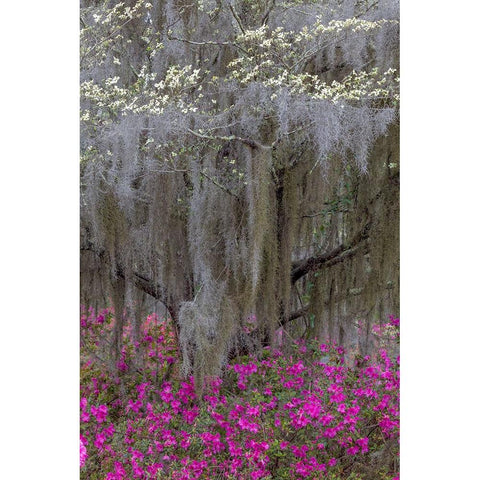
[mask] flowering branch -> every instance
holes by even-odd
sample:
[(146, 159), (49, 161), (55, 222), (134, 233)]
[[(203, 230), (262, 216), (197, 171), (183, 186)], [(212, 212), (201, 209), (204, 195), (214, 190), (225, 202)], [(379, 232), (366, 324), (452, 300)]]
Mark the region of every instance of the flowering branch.
[(232, 141), (237, 141), (241, 142), (245, 144), (253, 149), (270, 149), (273, 147), (263, 145), (256, 141), (252, 139), (240, 137), (234, 135), (226, 136), (220, 136), (216, 135), (214, 136), (202, 134), (194, 131), (190, 129), (187, 129), (189, 133), (199, 138), (211, 140)]

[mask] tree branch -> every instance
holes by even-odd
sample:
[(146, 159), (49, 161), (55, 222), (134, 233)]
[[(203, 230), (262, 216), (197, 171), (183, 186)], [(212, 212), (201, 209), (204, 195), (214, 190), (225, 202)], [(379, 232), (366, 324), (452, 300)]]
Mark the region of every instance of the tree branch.
[[(313, 270), (308, 271), (313, 271), (318, 270), (322, 268), (327, 268), (332, 266), (343, 261), (348, 258), (356, 254), (359, 249), (361, 245), (360, 243), (355, 246), (351, 248), (346, 250), (330, 259), (324, 262), (319, 265)], [(289, 317), (285, 317), (280, 320), (280, 325), (284, 326), (291, 321), (304, 316), (309, 312), (310, 305), (308, 304), (299, 309), (295, 311), (290, 313)], [(302, 276), (307, 273), (306, 271)]]
[(307, 305), (294, 312), (290, 313), (289, 317), (284, 317), (280, 320), (279, 324), (283, 327), (284, 326), (288, 323), (296, 319), (304, 316), (308, 313), (309, 307), (309, 305)]
[(240, 19), (231, 2), (229, 0), (228, 2), (228, 6), (232, 13), (232, 14), (236, 21), (239, 26), (240, 29), (245, 36), (245, 30)]
[(316, 271), (323, 267), (328, 267), (334, 265), (355, 254), (358, 249), (360, 243), (367, 238), (371, 226), (371, 222), (368, 222), (353, 238), (348, 244), (342, 244), (328, 252), (312, 256), (304, 260), (292, 263), (291, 280), (292, 284), (293, 284), (305, 275), (310, 272)]
[(133, 17), (127, 20), (104, 38), (103, 38), (98, 41), (86, 51), (83, 55), (80, 60), (80, 65), (82, 65), (83, 61), (90, 53), (92, 51), (98, 47), (98, 46), (107, 41), (111, 38), (125, 26), (135, 18)]
[[(165, 288), (161, 286), (146, 276), (138, 272), (134, 271), (132, 273), (135, 287), (159, 301), (164, 304), (172, 317), (172, 318), (176, 316), (175, 308), (169, 303), (166, 293)], [(101, 260), (105, 263), (109, 262), (105, 256), (105, 251), (98, 249), (89, 241), (79, 249), (82, 251), (89, 251), (93, 253)], [(125, 279), (125, 272), (123, 267), (117, 264), (116, 267), (115, 272), (118, 277)]]
[(210, 176), (203, 170), (201, 170), (200, 173), (209, 180), (215, 185), (225, 192), (239, 200), (239, 197), (233, 192)]
[(172, 36), (167, 33), (167, 37), (169, 40), (182, 42), (196, 46), (217, 46), (224, 47), (222, 46), (234, 47), (238, 49), (246, 54), (249, 52), (235, 42), (230, 42), (208, 41), (204, 41), (200, 42)]
[(210, 135), (202, 134), (188, 128), (187, 131), (193, 135), (199, 138), (210, 140), (233, 141), (237, 141), (241, 142), (245, 144), (253, 149), (270, 149), (273, 147), (263, 145), (256, 141), (252, 139), (240, 137), (233, 135), (228, 136)]
[(261, 23), (262, 25), (266, 25), (268, 21), (269, 17), (270, 14), (275, 5), (275, 0), (272, 0), (270, 4), (268, 5), (267, 9), (262, 18)]

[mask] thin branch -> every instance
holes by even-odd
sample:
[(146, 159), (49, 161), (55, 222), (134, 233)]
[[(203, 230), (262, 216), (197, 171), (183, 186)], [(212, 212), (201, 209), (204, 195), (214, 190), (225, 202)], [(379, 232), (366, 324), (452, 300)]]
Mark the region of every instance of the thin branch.
[[(318, 122), (314, 121), (313, 121), (306, 125), (303, 125), (280, 136), (279, 137), (277, 133), (277, 137), (276, 139), (272, 144), (272, 148), (274, 148), (286, 137), (297, 133), (307, 129), (316, 123)], [(303, 141), (302, 144), (304, 143)]]
[(256, 141), (252, 139), (240, 137), (233, 135), (227, 136), (211, 135), (207, 135), (196, 132), (190, 129), (187, 129), (189, 133), (199, 138), (210, 140), (220, 140), (225, 142), (232, 141), (237, 141), (241, 142), (245, 144), (253, 149), (270, 149), (273, 147), (263, 145)]
[[(326, 213), (326, 211), (319, 211), (321, 212), (310, 214), (306, 214), (301, 216), (301, 218), (313, 218), (321, 215), (325, 215)], [(335, 211), (337, 212), (344, 213), (349, 212), (349, 209), (345, 208), (346, 209), (339, 209)]]
[(234, 193), (226, 187), (217, 181), (212, 177), (211, 177), (203, 170), (201, 170), (200, 173), (218, 187), (225, 192), (239, 200), (239, 196)]
[(118, 32), (125, 26), (135, 18), (133, 17), (127, 20), (117, 28), (113, 30), (113, 31), (104, 38), (98, 41), (85, 52), (82, 57), (80, 61), (80, 64), (82, 64), (84, 59), (85, 59), (90, 52), (95, 49), (101, 44), (105, 42)]
[(357, 19), (365, 15), (368, 11), (377, 6), (378, 6), (378, 1), (373, 3), (369, 6), (362, 12), (358, 14), (353, 16), (352, 18)]
[(262, 25), (266, 25), (268, 21), (269, 17), (270, 14), (275, 5), (275, 0), (272, 0), (270, 4), (267, 8), (267, 10), (263, 16), (261, 22)]
[[(299, 286), (295, 284), (295, 288), (298, 298), (300, 302), (301, 307), (301, 311), (304, 313), (300, 316), (302, 316), (307, 323), (307, 319), (305, 316), (307, 309), (306, 309), (299, 291), (298, 287)], [(308, 324), (306, 324), (306, 328), (308, 328)]]
[(226, 0), (228, 1), (229, 10), (230, 9), (240, 29), (245, 36), (245, 30), (239, 17), (232, 4), (230, 0)]
[(189, 44), (196, 46), (227, 46), (234, 47), (240, 50), (246, 54), (249, 53), (242, 47), (234, 42), (228, 42), (208, 41), (204, 41), (200, 42), (189, 40), (184, 38), (174, 37), (170, 35), (167, 35), (168, 40), (177, 41)]

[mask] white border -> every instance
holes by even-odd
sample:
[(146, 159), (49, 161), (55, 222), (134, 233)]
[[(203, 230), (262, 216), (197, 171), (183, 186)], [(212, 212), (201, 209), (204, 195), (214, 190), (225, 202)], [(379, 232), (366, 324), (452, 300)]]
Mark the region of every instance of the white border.
[(79, 187), (78, 146), (78, 3), (56, 0), (49, 2), (8, 2), (2, 5), (2, 72), (0, 76), (2, 97), (2, 144), (1, 175), (0, 199), (2, 224), (1, 244), (2, 300), (1, 364), (2, 368), (1, 405), (2, 417), (2, 463), (0, 469), (2, 478), (21, 479), (43, 478), (64, 480), (77, 478), (79, 461), (78, 444), (78, 363), (78, 277)]
[[(402, 303), (401, 470), (403, 479), (448, 478), (475, 478), (479, 424), (477, 410), (478, 351), (480, 338), (477, 300), (479, 288), (478, 231), (478, 111), (478, 16), (470, 4), (435, 1), (402, 0), (401, 197), (401, 294)], [(1, 237), (2, 307), (2, 460), (2, 478), (27, 478), (72, 479), (78, 477), (78, 55), (78, 2), (53, 1), (47, 4), (30, 1), (2, 5), (2, 72), (1, 76), (3, 141), (0, 198), (3, 225)]]

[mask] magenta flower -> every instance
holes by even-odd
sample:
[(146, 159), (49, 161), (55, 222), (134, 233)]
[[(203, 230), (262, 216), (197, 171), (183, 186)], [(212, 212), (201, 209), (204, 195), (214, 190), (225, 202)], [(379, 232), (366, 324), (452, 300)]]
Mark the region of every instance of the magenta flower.
[(192, 424), (198, 416), (199, 412), (198, 406), (194, 406), (191, 410), (186, 410), (182, 412), (183, 419), (184, 419), (187, 424)]
[(257, 433), (259, 430), (259, 425), (253, 422), (248, 421), (245, 417), (240, 417), (240, 418), (237, 423), (242, 430), (245, 430), (249, 431), (253, 433)]
[(88, 457), (86, 447), (82, 438), (80, 438), (80, 467), (83, 467), (85, 464), (86, 460)]
[(348, 455), (352, 455), (352, 456), (357, 454), (359, 450), (359, 448), (358, 446), (355, 446), (348, 448), (346, 452)]
[(357, 443), (361, 448), (361, 452), (363, 453), (367, 453), (369, 450), (368, 445), (369, 441), (370, 440), (366, 437), (358, 439), (357, 438)]
[(296, 376), (300, 374), (306, 369), (301, 360), (295, 364), (287, 369), (287, 373), (292, 376)]
[(328, 466), (331, 466), (332, 467), (336, 465), (337, 464), (337, 460), (335, 458), (331, 458), (328, 462)]
[(98, 423), (100, 423), (104, 422), (106, 418), (108, 413), (108, 409), (106, 405), (101, 405), (98, 407), (96, 407), (92, 405), (91, 409), (91, 413), (96, 419)]
[(399, 318), (395, 318), (392, 314), (389, 318), (390, 320), (390, 324), (395, 326), (399, 326), (400, 322), (400, 320)]
[(320, 423), (325, 426), (328, 426), (334, 419), (333, 415), (329, 413), (325, 415), (323, 415), (320, 419)]
[(257, 417), (260, 413), (260, 407), (258, 406), (254, 406), (256, 407), (251, 407), (247, 408), (246, 413), (249, 416)]
[(319, 417), (322, 411), (322, 407), (321, 406), (320, 401), (312, 401), (307, 403), (303, 406), (303, 410), (311, 417), (315, 419)]
[(97, 433), (96, 436), (94, 444), (95, 447), (100, 450), (103, 450), (103, 445), (106, 439), (104, 434), (102, 433)]

